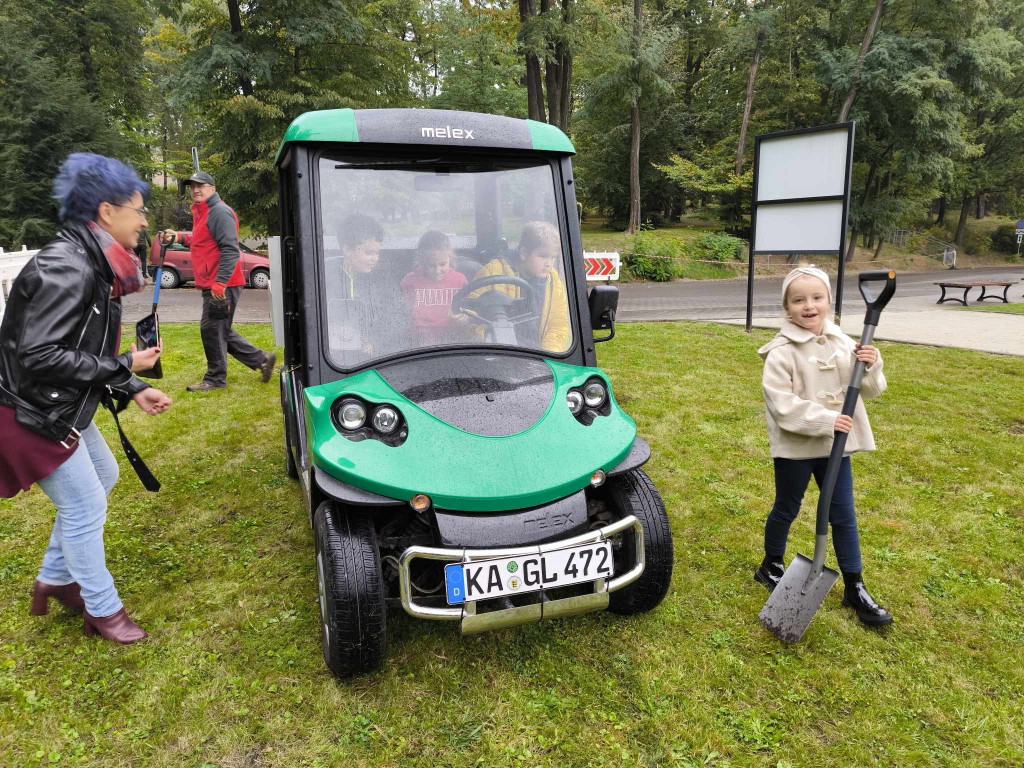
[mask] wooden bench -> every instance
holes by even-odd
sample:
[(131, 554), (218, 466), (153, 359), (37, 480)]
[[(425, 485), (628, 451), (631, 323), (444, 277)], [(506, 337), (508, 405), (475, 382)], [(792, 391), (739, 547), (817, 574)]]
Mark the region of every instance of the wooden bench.
[[(940, 287), (942, 292), (941, 296), (937, 303), (943, 303), (947, 301), (957, 301), (968, 307), (967, 296), (970, 289), (976, 287), (982, 287), (982, 295), (976, 300), (981, 301), (988, 298), (1001, 299), (1004, 303), (1008, 303), (1007, 293), (1009, 288), (1014, 285), (1016, 281), (977, 281), (949, 282), (934, 282)], [(946, 297), (946, 288), (964, 289), (963, 299), (954, 296)], [(995, 293), (986, 295), (986, 287), (1004, 287), (1004, 293), (1002, 297)]]

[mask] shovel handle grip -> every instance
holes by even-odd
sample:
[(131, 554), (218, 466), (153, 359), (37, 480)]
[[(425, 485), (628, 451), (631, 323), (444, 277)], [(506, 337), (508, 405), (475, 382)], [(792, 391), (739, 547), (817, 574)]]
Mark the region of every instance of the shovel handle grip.
[[(896, 289), (896, 276), (893, 270), (874, 270), (860, 273), (858, 277), (858, 287), (867, 307), (864, 323), (866, 325), (877, 325), (881, 312), (894, 294)], [(878, 295), (874, 296), (869, 284), (885, 282)]]

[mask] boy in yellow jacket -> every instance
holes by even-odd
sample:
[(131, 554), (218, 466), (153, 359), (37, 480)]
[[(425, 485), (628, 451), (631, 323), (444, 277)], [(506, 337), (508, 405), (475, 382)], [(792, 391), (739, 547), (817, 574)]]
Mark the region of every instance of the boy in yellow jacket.
[[(535, 221), (525, 224), (519, 243), (519, 266), (517, 270), (504, 258), (497, 258), (490, 261), (476, 274), (475, 279), (498, 275), (514, 276), (528, 281), (533, 285), (541, 306), (540, 310), (537, 336), (541, 347), (547, 351), (559, 353), (566, 351), (571, 343), (566, 289), (557, 268), (561, 255), (561, 243), (557, 229), (548, 222)], [(513, 285), (495, 285), (494, 289), (502, 291), (516, 298), (520, 298), (520, 288)]]

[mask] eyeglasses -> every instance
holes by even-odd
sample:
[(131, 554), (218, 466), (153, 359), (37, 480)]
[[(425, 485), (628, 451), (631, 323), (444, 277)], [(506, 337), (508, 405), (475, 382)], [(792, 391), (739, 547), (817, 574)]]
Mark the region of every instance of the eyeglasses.
[(134, 206), (123, 204), (110, 204), (116, 207), (122, 207), (129, 208), (133, 210), (143, 218), (146, 218), (150, 212), (148, 208), (144, 207), (140, 208), (135, 208)]

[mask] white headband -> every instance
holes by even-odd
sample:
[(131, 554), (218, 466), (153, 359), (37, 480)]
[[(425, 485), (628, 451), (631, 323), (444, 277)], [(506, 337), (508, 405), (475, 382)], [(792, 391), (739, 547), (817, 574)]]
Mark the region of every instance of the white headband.
[(782, 287), (782, 301), (784, 306), (789, 285), (796, 279), (805, 276), (812, 276), (822, 281), (826, 286), (829, 296), (830, 304), (834, 303), (830, 280), (828, 273), (813, 265), (794, 268), (785, 278)]

